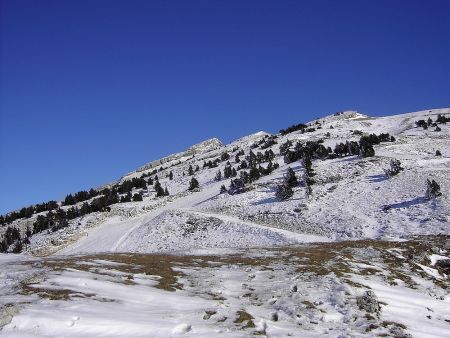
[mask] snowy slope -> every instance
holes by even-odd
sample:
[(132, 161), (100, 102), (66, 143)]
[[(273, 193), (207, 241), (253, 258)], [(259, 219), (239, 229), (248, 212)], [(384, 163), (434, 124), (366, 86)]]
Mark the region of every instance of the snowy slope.
[[(405, 238), (415, 234), (449, 234), (450, 217), (450, 125), (440, 125), (443, 131), (437, 132), (432, 128), (424, 130), (415, 126), (415, 121), (431, 117), (434, 121), (438, 114), (450, 114), (450, 109), (436, 109), (377, 118), (351, 111), (338, 113), (309, 122), (308, 126), (316, 129), (311, 132), (303, 133), (296, 131), (283, 136), (260, 132), (239, 139), (225, 146), (216, 139), (207, 140), (180, 153), (155, 161), (123, 177), (120, 182), (156, 170), (161, 185), (168, 188), (171, 196), (156, 199), (152, 185), (143, 191), (144, 201), (111, 205), (111, 212), (88, 215), (72, 222), (68, 228), (52, 233), (43, 233), (32, 237), (30, 250), (41, 256), (63, 249), (62, 253), (114, 251), (149, 252), (173, 250), (177, 252), (206, 247), (277, 245), (314, 239), (320, 241), (366, 238)], [(303, 169), (300, 162), (285, 164), (279, 150), (280, 145), (289, 140), (293, 142), (324, 139), (324, 146), (333, 148), (338, 142), (358, 141), (361, 133), (387, 133), (395, 136), (396, 141), (375, 145), (376, 156), (370, 158), (350, 157), (313, 161), (317, 184), (313, 185), (313, 195), (307, 199), (303, 185), (294, 188), (294, 196), (286, 201), (278, 201), (274, 191), (290, 166), (301, 180)], [(276, 153), (273, 162), (281, 165), (278, 169), (254, 182), (246, 193), (235, 195), (219, 194), (221, 184), (229, 187), (230, 179), (215, 180), (216, 173), (223, 170), (227, 161), (219, 161), (216, 168), (209, 169), (203, 165), (218, 158), (226, 151), (230, 156), (230, 165), (237, 169), (236, 154), (242, 151), (241, 160), (251, 152), (263, 152), (269, 149)], [(196, 231), (195, 235), (180, 237), (180, 228), (200, 228), (186, 222), (195, 215), (199, 223), (212, 217), (221, 224), (219, 228)], [(434, 202), (424, 199), (427, 179), (435, 179), (441, 186), (444, 195)], [(393, 178), (387, 178), (384, 173), (391, 159), (400, 159), (405, 170)], [(187, 174), (189, 166), (200, 168), (194, 175), (200, 183), (201, 190), (197, 192), (186, 191), (192, 177)], [(277, 143), (266, 149), (260, 149), (261, 142), (273, 137)], [(33, 219), (15, 222), (23, 231), (33, 223)], [(281, 236), (279, 230), (292, 232), (289, 237)], [(440, 150), (443, 156), (435, 156), (436, 150)], [(173, 173), (173, 181), (168, 178), (169, 172)]]
[[(69, 226), (54, 232), (45, 231), (32, 236), (27, 252), (44, 258), (0, 253), (0, 337), (84, 337), (97, 336), (120, 337), (251, 337), (258, 335), (269, 337), (448, 337), (450, 317), (449, 270), (450, 248), (450, 124), (441, 125), (441, 132), (415, 127), (415, 121), (450, 113), (450, 109), (439, 109), (375, 118), (351, 111), (332, 115), (307, 123), (315, 131), (304, 133), (297, 131), (284, 135), (259, 132), (224, 145), (214, 138), (185, 151), (157, 160), (121, 178), (121, 182), (156, 170), (161, 185), (169, 190), (170, 196), (156, 198), (153, 186), (134, 191), (143, 193), (143, 201), (112, 204), (110, 212), (96, 212), (71, 221)], [(299, 161), (286, 165), (278, 148), (287, 141), (324, 140), (324, 145), (332, 147), (341, 142), (358, 140), (361, 133), (387, 133), (395, 136), (396, 141), (375, 145), (375, 157), (363, 158), (353, 156), (313, 161), (312, 165), (316, 173), (312, 195), (307, 198), (303, 184), (293, 188), (295, 194), (285, 202), (275, 197), (276, 186), (282, 181), (289, 167), (295, 171), (301, 182), (304, 169)], [(244, 193), (235, 195), (219, 193), (221, 185), (229, 187), (230, 179), (214, 180), (218, 170), (223, 173), (227, 161), (219, 161), (214, 169), (203, 165), (227, 152), (231, 166), (237, 169), (236, 155), (242, 151), (241, 162), (251, 151), (262, 152), (272, 149), (279, 168), (252, 183)], [(426, 179), (434, 179), (440, 184), (443, 196), (435, 200), (425, 199)], [(384, 173), (391, 159), (399, 159), (405, 169), (395, 177), (388, 178)], [(194, 174), (200, 184), (200, 190), (188, 191), (190, 166), (200, 168)], [(35, 217), (13, 222), (23, 233), (34, 221)], [(262, 142), (271, 138), (278, 142), (265, 149), (261, 149)], [(168, 177), (172, 170), (173, 180)]]

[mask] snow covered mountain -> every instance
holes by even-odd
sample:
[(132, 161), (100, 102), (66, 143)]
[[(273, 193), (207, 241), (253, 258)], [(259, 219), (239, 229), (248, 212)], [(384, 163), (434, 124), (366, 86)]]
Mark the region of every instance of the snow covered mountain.
[[(449, 284), (448, 258), (450, 246), (450, 108), (444, 108), (374, 118), (354, 111), (339, 112), (310, 122), (289, 127), (276, 134), (258, 132), (225, 145), (215, 138), (202, 142), (183, 151), (148, 163), (102, 189), (71, 196), (50, 211), (39, 211), (4, 224), (0, 231), (13, 239), (6, 251), (16, 250), (19, 242), (23, 253), (45, 257), (43, 267), (33, 258), (1, 258), (0, 265), (15, 265), (17, 274), (3, 276), (6, 285), (15, 285), (35, 274), (50, 273), (48, 281), (38, 280), (35, 285), (45, 297), (56, 297), (58, 303), (36, 303), (17, 316), (9, 315), (3, 334), (39, 332), (44, 335), (67, 335), (69, 325), (73, 336), (83, 336), (86, 332), (124, 336), (120, 328), (107, 330), (116, 310), (123, 314), (125, 328), (142, 337), (149, 330), (159, 330), (159, 337), (180, 335), (242, 337), (260, 333), (270, 337), (350, 336), (445, 337), (448, 333), (450, 295), (445, 291)], [(81, 322), (71, 315), (72, 307), (57, 293), (68, 289), (83, 299), (92, 295), (93, 308), (81, 301), (81, 317), (94, 313), (98, 324)], [(148, 300), (142, 290), (155, 287), (181, 290), (177, 297), (153, 290)], [(179, 311), (181, 320), (170, 318), (171, 308), (180, 301), (190, 304)], [(104, 290), (104, 299), (112, 299), (112, 308), (96, 302)], [(3, 305), (16, 289), (9, 286), (4, 288)], [(407, 304), (407, 313), (401, 311), (404, 302), (415, 297), (419, 300)], [(162, 301), (161, 308), (147, 307), (155, 299)], [(159, 316), (166, 319), (162, 322), (148, 321), (148, 316)], [(31, 324), (36, 316), (42, 319), (37, 330)], [(147, 319), (133, 316), (136, 311), (148, 314)], [(30, 264), (34, 270), (21, 270), (21, 264)], [(54, 312), (54, 304), (70, 317)], [(412, 317), (420, 312), (420, 326)], [(67, 269), (60, 274), (57, 269), (66, 264)], [(115, 301), (126, 305), (120, 309), (115, 307)], [(190, 299), (201, 294), (201, 300)]]
[[(93, 235), (88, 236), (95, 246), (75, 244), (78, 249), (65, 248), (66, 252), (118, 251), (158, 252), (183, 251), (200, 247), (236, 247), (309, 241), (322, 241), (369, 238), (404, 238), (416, 234), (432, 234), (449, 233), (450, 211), (449, 195), (450, 141), (449, 124), (438, 124), (425, 129), (416, 125), (416, 120), (435, 121), (439, 115), (448, 116), (450, 109), (436, 109), (378, 118), (374, 118), (352, 111), (338, 113), (309, 122), (300, 129), (288, 133), (273, 135), (263, 132), (254, 133), (224, 146), (218, 139), (211, 139), (193, 146), (185, 151), (153, 161), (122, 177), (120, 181), (109, 186), (114, 188), (134, 179), (146, 180), (145, 186), (129, 187), (131, 195), (140, 194), (143, 200), (111, 204), (106, 212), (97, 211), (69, 220), (68, 225), (54, 232), (43, 231), (33, 235), (28, 250), (35, 252), (54, 252), (66, 246), (87, 231), (102, 233), (107, 237), (97, 241)], [(306, 144), (310, 142), (320, 144), (331, 153), (326, 156), (312, 156), (312, 167), (315, 173), (311, 196), (307, 196), (303, 180), (304, 170), (301, 159), (287, 163), (282, 147), (295, 151), (296, 144)], [(346, 154), (335, 155), (336, 144), (359, 141), (363, 135), (388, 133), (396, 141), (374, 144), (375, 155), (368, 157)], [(254, 154), (259, 172), (254, 179), (247, 180), (243, 194), (220, 193), (221, 185), (229, 190), (231, 180), (236, 180), (249, 170), (249, 152)], [(283, 181), (288, 169), (292, 168), (300, 183), (292, 187), (293, 196), (282, 201), (276, 197), (277, 186)], [(431, 202), (425, 198), (427, 179), (436, 180), (444, 194)], [(37, 215), (26, 219), (19, 219), (11, 224), (25, 233), (27, 227), (32, 230)], [(403, 169), (400, 174), (390, 178), (385, 173), (392, 160), (399, 160)], [(157, 197), (154, 185), (156, 176), (163, 189), (167, 188), (169, 196)], [(180, 236), (189, 219), (196, 219), (189, 235)], [(196, 177), (200, 185), (199, 191), (188, 191), (191, 178)], [(61, 206), (62, 210), (83, 206), (84, 201), (71, 205)], [(288, 231), (290, 239), (278, 237), (280, 231)], [(225, 178), (226, 167), (234, 171), (232, 177)], [(251, 229), (262, 231), (261, 238), (255, 236)], [(263, 173), (270, 162), (274, 166), (270, 172)], [(119, 189), (118, 196), (123, 198), (127, 194)], [(202, 227), (202, 219), (213, 220)], [(220, 170), (221, 179), (215, 179)], [(85, 201), (90, 203), (98, 197)]]

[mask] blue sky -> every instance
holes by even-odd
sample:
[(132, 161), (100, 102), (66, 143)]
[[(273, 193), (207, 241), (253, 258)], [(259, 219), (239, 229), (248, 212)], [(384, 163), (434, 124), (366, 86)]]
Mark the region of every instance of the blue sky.
[(108, 1), (50, 1), (0, 0), (0, 214), (30, 204), (64, 197), (67, 193), (89, 188), (110, 181), (148, 161), (186, 148), (192, 144), (216, 136), (225, 142), (259, 130), (274, 132), (289, 125), (343, 110), (352, 109), (376, 116), (440, 107), (450, 107), (450, 0), (396, 1)]

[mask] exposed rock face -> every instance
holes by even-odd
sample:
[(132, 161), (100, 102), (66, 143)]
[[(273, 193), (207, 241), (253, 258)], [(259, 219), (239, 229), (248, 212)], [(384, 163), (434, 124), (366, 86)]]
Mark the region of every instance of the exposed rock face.
[(223, 145), (219, 139), (215, 138), (212, 138), (199, 143), (192, 146), (185, 151), (173, 154), (154, 161), (148, 163), (140, 167), (135, 171), (128, 174), (122, 177), (121, 181), (129, 179), (133, 177), (138, 177), (134, 174), (145, 171), (158, 166), (169, 162), (178, 160), (184, 157), (189, 157), (200, 154), (207, 153), (207, 152), (221, 148)]
[(216, 138), (212, 138), (194, 145), (189, 148), (184, 152), (176, 153), (158, 160), (153, 161), (137, 169), (136, 172), (144, 171), (156, 166), (175, 160), (179, 159), (186, 156), (191, 156), (208, 152), (219, 148), (223, 146), (222, 142)]
[(216, 138), (212, 138), (192, 146), (186, 151), (185, 152), (186, 155), (193, 155), (205, 153), (210, 151), (215, 150), (223, 146), (222, 142), (218, 139)]

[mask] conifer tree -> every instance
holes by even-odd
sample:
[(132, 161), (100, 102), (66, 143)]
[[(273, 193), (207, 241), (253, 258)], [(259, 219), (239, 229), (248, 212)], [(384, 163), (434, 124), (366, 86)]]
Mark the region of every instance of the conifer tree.
[(237, 172), (235, 168), (232, 168), (231, 175), (231, 177), (236, 177), (237, 176)]
[(287, 173), (285, 179), (285, 183), (291, 187), (294, 187), (298, 185), (298, 181), (294, 171), (293, 169), (289, 167), (287, 171)]
[(172, 180), (173, 180), (173, 173), (171, 170), (169, 174), (169, 179)]
[(285, 182), (283, 182), (283, 183), (277, 186), (276, 195), (277, 198), (281, 200), (286, 200), (293, 196), (293, 191), (291, 187)]
[(220, 169), (216, 174), (215, 179), (216, 181), (220, 181), (222, 178), (222, 174)]
[(306, 152), (305, 154), (302, 161), (304, 170), (303, 173), (303, 180), (306, 190), (306, 194), (308, 198), (312, 193), (312, 186), (315, 182), (313, 178), (315, 175), (314, 171), (312, 168), (312, 163), (310, 157), (309, 157)]
[(193, 176), (194, 175), (194, 171), (192, 165), (190, 165), (188, 169), (188, 174), (189, 176)]
[(427, 199), (435, 199), (443, 194), (441, 192), (440, 190), (440, 186), (435, 180), (431, 180), (427, 179), (427, 183), (426, 196)]
[(154, 186), (154, 187), (156, 193), (156, 197), (161, 197), (165, 196), (165, 192), (161, 185), (159, 181), (156, 181), (155, 185)]
[(259, 170), (255, 167), (252, 167), (250, 170), (249, 174), (249, 178), (251, 182), (258, 180), (260, 178), (260, 174)]
[(133, 201), (143, 201), (142, 195), (138, 193), (135, 193), (133, 196)]
[(188, 190), (191, 191), (199, 188), (199, 184), (198, 180), (194, 177), (190, 180), (190, 182)]
[(390, 164), (390, 168), (385, 170), (386, 176), (391, 177), (395, 176), (405, 169), (401, 166), (401, 162), (397, 159), (391, 159)]

